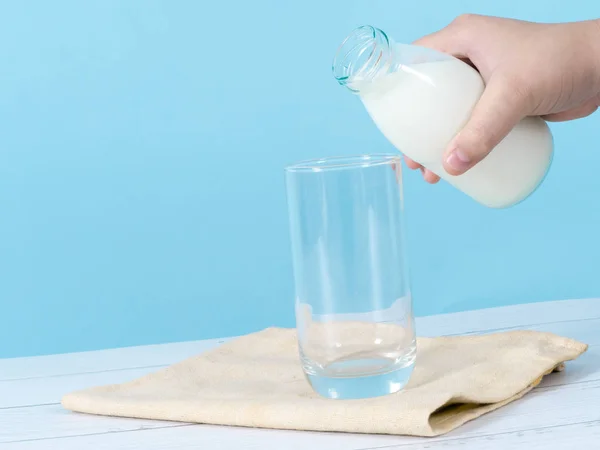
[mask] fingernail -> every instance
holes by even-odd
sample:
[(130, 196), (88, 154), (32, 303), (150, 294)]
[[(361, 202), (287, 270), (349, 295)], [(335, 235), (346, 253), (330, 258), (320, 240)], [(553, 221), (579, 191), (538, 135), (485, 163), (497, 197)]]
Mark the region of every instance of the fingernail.
[(470, 157), (458, 148), (451, 151), (451, 152), (446, 159), (446, 163), (450, 166), (455, 170), (461, 172), (463, 172), (470, 168), (471, 162)]

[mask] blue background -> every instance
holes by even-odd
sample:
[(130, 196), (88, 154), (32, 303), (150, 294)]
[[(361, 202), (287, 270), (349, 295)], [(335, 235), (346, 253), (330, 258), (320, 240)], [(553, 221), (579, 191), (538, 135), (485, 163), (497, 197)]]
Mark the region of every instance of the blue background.
[[(563, 21), (593, 18), (598, 12), (596, 1), (539, 1), (424, 0), (419, 2), (327, 0), (279, 1), (45, 1), (1, 2), (0, 14), (0, 357), (7, 357), (197, 339), (245, 333), (272, 325), (293, 326), (293, 291), (282, 166), (287, 163), (318, 156), (392, 151), (356, 98), (336, 85), (330, 73), (330, 61), (340, 41), (358, 24), (378, 25), (398, 41), (409, 42), (441, 27), (462, 12), (484, 13), (540, 21)], [(406, 189), (410, 254), (416, 312), (420, 315), (526, 302), (594, 296), (600, 293), (598, 270), (600, 211), (598, 204), (600, 155), (598, 151), (599, 116), (553, 127), (557, 152), (553, 168), (543, 187), (525, 203), (504, 211), (487, 210), (448, 186), (428, 186), (415, 173), (406, 173)]]

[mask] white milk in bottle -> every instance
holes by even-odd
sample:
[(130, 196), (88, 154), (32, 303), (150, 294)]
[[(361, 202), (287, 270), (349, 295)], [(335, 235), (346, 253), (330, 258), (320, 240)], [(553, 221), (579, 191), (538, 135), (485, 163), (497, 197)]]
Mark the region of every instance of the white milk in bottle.
[(442, 160), (446, 146), (467, 121), (484, 88), (484, 82), (476, 70), (458, 59), (429, 49), (394, 43), (380, 30), (369, 26), (356, 29), (344, 42), (338, 51), (333, 68), (336, 79), (358, 95), (378, 128), (397, 149), (436, 174), (483, 205), (496, 208), (508, 207), (520, 202), (533, 192), (542, 181), (550, 166), (553, 152), (552, 136), (546, 123), (541, 118), (529, 117), (522, 120), (496, 148), (481, 162), (462, 175), (453, 177), (443, 169)]

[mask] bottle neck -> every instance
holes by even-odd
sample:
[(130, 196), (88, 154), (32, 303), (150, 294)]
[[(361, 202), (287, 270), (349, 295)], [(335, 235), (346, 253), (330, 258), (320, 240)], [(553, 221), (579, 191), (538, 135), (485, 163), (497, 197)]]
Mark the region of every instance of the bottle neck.
[(393, 43), (382, 30), (369, 26), (363, 26), (356, 29), (342, 42), (335, 55), (332, 67), (333, 74), (338, 83), (356, 93), (360, 92), (360, 83), (369, 82), (381, 75), (388, 72), (391, 64)]

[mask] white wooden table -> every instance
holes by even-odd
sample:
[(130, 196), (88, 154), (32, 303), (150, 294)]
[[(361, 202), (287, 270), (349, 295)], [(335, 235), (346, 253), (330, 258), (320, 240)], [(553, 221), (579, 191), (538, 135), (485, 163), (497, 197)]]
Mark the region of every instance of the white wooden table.
[(223, 340), (210, 340), (28, 358), (0, 359), (0, 448), (59, 450), (130, 449), (244, 449), (311, 450), (360, 449), (455, 449), (499, 450), (518, 448), (529, 449), (600, 449), (600, 298), (522, 305), (421, 318), (417, 320), (418, 335), (424, 336), (481, 333), (520, 328), (548, 331), (580, 340), (591, 345), (588, 352), (575, 362), (568, 363), (566, 372), (549, 375), (541, 385), (521, 400), (467, 424), (459, 429), (439, 438), (422, 439), (412, 437), (281, 431), (212, 426), (144, 420), (89, 416), (64, 411), (59, 404), (61, 396), (70, 391), (96, 385), (122, 382), (134, 378), (219, 345)]

